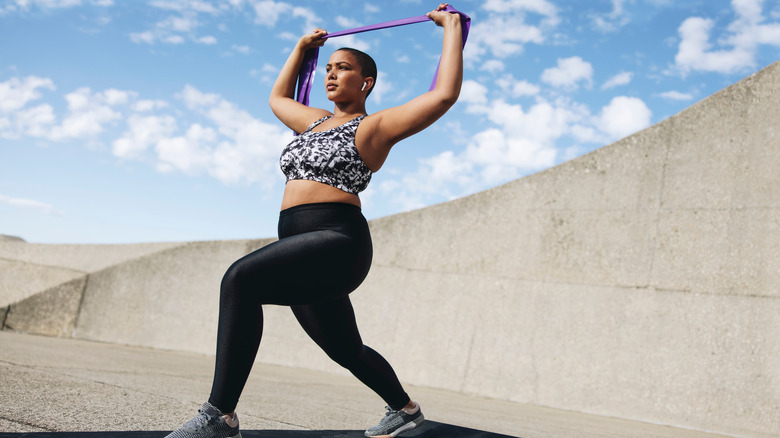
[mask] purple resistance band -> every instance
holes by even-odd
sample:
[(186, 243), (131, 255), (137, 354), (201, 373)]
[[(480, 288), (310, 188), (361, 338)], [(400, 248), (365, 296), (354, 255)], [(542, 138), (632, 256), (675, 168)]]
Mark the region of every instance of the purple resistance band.
[[(296, 100), (305, 105), (309, 106), (309, 96), (312, 86), (319, 52), (319, 48), (315, 47), (306, 51), (304, 58), (298, 77), (298, 83), (296, 95)], [(405, 25), (423, 22), (432, 20), (424, 14), (421, 16), (397, 20), (340, 31), (325, 35), (323, 38), (330, 38), (342, 36), (369, 31)], [(470, 18), (466, 15), (458, 11), (451, 6), (447, 6), (445, 11), (460, 14), (462, 27), (462, 44), (465, 46), (470, 27)], [(429, 91), (435, 88), (439, 68), (438, 65)]]

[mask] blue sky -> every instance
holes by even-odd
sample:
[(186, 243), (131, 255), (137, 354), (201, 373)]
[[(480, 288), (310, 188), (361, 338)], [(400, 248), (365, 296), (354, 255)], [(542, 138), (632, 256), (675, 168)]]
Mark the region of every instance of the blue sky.
[[(380, 1), (136, 0), (1, 0), (0, 13), (0, 232), (38, 243), (117, 243), (274, 237), (284, 180), (278, 168), (278, 154), (292, 136), (268, 109), (267, 100), (273, 79), (300, 35), (318, 26), (333, 31), (427, 13), (439, 3), (424, 1)], [(608, 144), (662, 120), (777, 60), (780, 53), (780, 2), (773, 0), (592, 0), (461, 0), (453, 5), (473, 18), (472, 32), (465, 50), (465, 80), (460, 100), (447, 115), (423, 133), (399, 143), (362, 198), (365, 216), (371, 219), (447, 201), (541, 171)], [(402, 103), (428, 89), (441, 48), (441, 30), (430, 22), (329, 40), (321, 54), (321, 61), (341, 45), (368, 51), (377, 61), (381, 75), (367, 105), (370, 112)], [(324, 97), (322, 62), (312, 95), (312, 105), (332, 109)]]

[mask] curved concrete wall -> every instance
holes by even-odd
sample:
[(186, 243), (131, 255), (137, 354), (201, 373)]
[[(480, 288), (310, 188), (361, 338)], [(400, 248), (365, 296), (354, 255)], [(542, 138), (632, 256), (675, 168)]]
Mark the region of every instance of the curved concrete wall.
[[(780, 431), (780, 211), (780, 132), (776, 118), (780, 100), (780, 64), (775, 64), (649, 129), (563, 165), (463, 199), (370, 222), (376, 251), (372, 273), (353, 297), (364, 340), (386, 355), (405, 382), (551, 407), (744, 436), (776, 436)], [(87, 339), (213, 354), (216, 328), (217, 292), (222, 273), (236, 258), (271, 241), (266, 240), (113, 246), (52, 246), (0, 241), (0, 320), (6, 328)], [(310, 342), (286, 309), (268, 305), (259, 361), (344, 373)], [(51, 303), (68, 302), (59, 318)], [(36, 320), (54, 321), (55, 329), (40, 328)]]

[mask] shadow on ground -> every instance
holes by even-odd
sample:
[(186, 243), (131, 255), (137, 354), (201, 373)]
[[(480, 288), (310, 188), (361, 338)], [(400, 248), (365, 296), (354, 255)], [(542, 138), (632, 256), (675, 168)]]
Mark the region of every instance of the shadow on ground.
[[(402, 434), (401, 438), (519, 438), (512, 436), (493, 433), (430, 421), (426, 421), (424, 425), (412, 431)], [(113, 431), (111, 432), (35, 432), (13, 433), (0, 433), (0, 438), (146, 438), (162, 438), (169, 432), (159, 431)], [(299, 431), (262, 430), (258, 431), (241, 431), (243, 438), (364, 438), (364, 431), (335, 430), (307, 431)]]

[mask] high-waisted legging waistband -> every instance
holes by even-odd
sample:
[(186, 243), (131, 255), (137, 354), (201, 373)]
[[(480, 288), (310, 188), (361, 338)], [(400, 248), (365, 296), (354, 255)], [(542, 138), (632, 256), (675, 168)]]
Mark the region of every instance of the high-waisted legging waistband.
[(358, 206), (353, 204), (338, 202), (322, 202), (320, 203), (307, 203), (298, 205), (281, 210), (280, 215), (287, 215), (294, 214), (297, 212), (309, 210), (337, 211), (346, 212), (348, 211), (361, 213), (362, 209)]
[(279, 215), (278, 232), (278, 238), (283, 238), (314, 231), (330, 230), (357, 238), (370, 240), (370, 234), (368, 234), (368, 226), (360, 207), (352, 204), (328, 202), (326, 203), (313, 203), (299, 205), (282, 210)]

